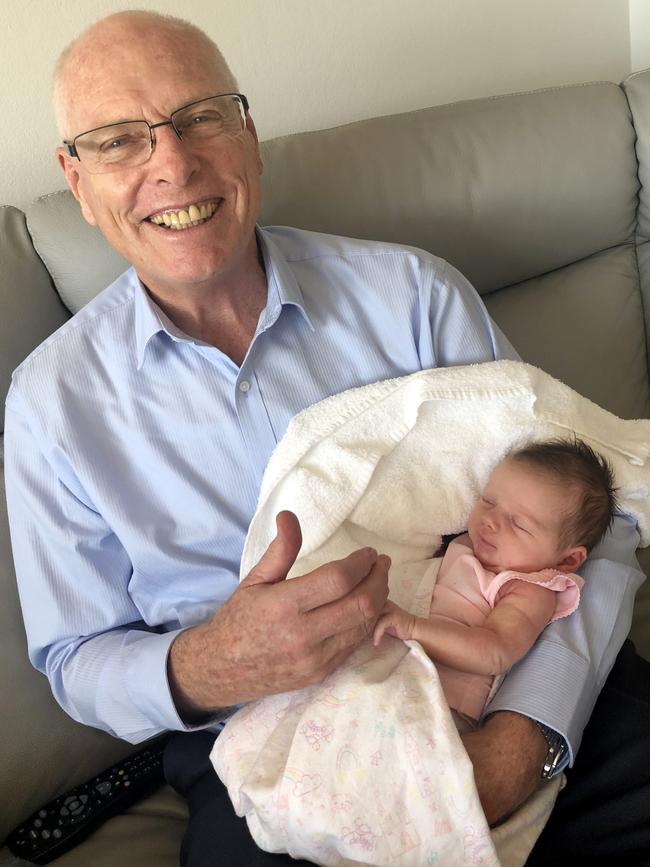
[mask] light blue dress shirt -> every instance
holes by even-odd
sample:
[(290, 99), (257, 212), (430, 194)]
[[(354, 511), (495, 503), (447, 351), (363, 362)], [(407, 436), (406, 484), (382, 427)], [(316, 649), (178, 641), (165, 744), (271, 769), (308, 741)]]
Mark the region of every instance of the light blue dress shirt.
[[(72, 717), (137, 743), (165, 729), (185, 729), (174, 707), (166, 677), (166, 656), (178, 631), (207, 619), (235, 590), (244, 539), (269, 456), (293, 416), (308, 405), (346, 389), (432, 367), (516, 357), (467, 281), (450, 265), (422, 251), (274, 227), (257, 231), (268, 280), (267, 303), (241, 368), (214, 347), (183, 335), (152, 301), (131, 269), (50, 337), (15, 371), (6, 407), (6, 479), (12, 540), (31, 661), (48, 676), (56, 698)], [(547, 629), (531, 654), (510, 673), (491, 707), (514, 709), (539, 719), (564, 734), (574, 752), (598, 692), (629, 629), (634, 592), (643, 579), (632, 555), (638, 540), (634, 526), (621, 520), (585, 571), (587, 586), (578, 614)]]

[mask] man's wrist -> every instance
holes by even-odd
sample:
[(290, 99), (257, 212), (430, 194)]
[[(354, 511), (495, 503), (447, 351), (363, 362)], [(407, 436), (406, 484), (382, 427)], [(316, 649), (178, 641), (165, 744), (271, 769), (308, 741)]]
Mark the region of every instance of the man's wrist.
[(202, 625), (186, 629), (178, 634), (170, 647), (167, 659), (167, 677), (170, 693), (179, 718), (186, 727), (203, 727), (228, 715), (228, 710), (209, 703), (203, 695), (203, 682), (197, 671), (196, 660), (202, 658), (196, 644)]

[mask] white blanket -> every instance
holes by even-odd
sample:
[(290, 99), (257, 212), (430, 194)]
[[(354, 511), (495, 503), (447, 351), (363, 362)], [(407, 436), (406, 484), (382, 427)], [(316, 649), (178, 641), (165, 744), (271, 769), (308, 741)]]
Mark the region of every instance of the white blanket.
[[(392, 556), (391, 597), (407, 608), (426, 617), (436, 572), (431, 560), (443, 535), (464, 530), (471, 507), (495, 464), (514, 446), (575, 433), (607, 457), (614, 468), (621, 506), (638, 520), (644, 546), (650, 543), (650, 420), (620, 420), (543, 372), (520, 362), (500, 362), (427, 371), (345, 392), (309, 408), (294, 419), (267, 467), (257, 508), (246, 541), (240, 574), (246, 575), (274, 537), (276, 512), (287, 508), (299, 515), (304, 543), (291, 574), (301, 574), (366, 544)], [(269, 851), (282, 851), (326, 865), (368, 865), (523, 864), (551, 808), (559, 783), (545, 787), (491, 838), (481, 811), (468, 762), (440, 688), (435, 668), (416, 642), (390, 640), (377, 653), (367, 644), (321, 686), (256, 702), (234, 715), (217, 741), (212, 758), (239, 814), (244, 815), (258, 844)]]

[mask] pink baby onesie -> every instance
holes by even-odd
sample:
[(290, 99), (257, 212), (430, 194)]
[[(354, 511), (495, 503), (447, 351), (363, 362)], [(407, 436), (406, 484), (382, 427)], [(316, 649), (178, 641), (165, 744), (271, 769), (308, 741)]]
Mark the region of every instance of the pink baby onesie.
[[(431, 600), (430, 615), (444, 617), (469, 626), (481, 626), (494, 606), (498, 592), (505, 583), (515, 579), (537, 583), (557, 592), (557, 603), (550, 622), (570, 615), (578, 607), (583, 580), (579, 575), (562, 573), (550, 568), (531, 573), (506, 570), (496, 574), (483, 567), (473, 553), (468, 535), (464, 534), (450, 543), (441, 564)], [(467, 673), (436, 663), (444, 693), (450, 707), (477, 721), (482, 713), (494, 680), (493, 676)]]

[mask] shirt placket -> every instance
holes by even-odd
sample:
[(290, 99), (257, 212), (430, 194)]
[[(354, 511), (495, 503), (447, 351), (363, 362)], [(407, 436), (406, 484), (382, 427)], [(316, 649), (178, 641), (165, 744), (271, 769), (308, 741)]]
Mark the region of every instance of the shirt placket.
[(253, 365), (246, 362), (242, 366), (235, 382), (234, 397), (235, 405), (241, 431), (249, 456), (252, 465), (261, 479), (273, 449), (277, 442), (265, 405), (263, 393)]

